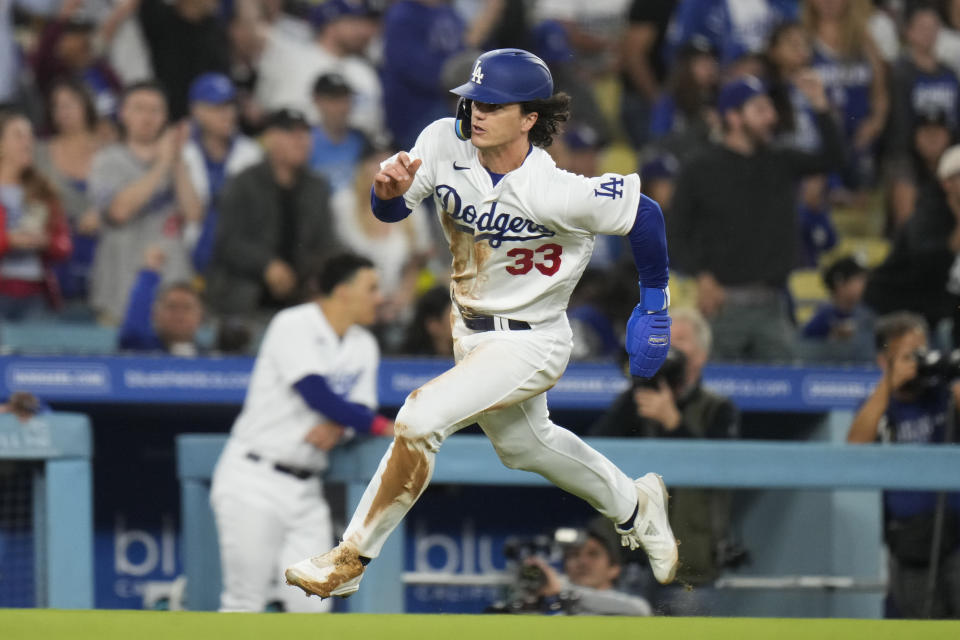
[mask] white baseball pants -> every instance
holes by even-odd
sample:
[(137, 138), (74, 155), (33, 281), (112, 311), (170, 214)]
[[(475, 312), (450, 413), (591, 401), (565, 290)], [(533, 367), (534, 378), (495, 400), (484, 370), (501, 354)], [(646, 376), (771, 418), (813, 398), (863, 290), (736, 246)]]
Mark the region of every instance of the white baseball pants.
[(300, 591), (283, 587), (283, 568), (315, 553), (317, 548), (327, 548), (334, 542), (329, 507), (323, 496), (322, 485), (318, 477), (301, 480), (273, 469), (272, 464), (267, 460), (254, 461), (246, 458), (247, 449), (230, 441), (218, 463), (213, 477), (211, 500), (218, 531), (223, 581), (220, 611), (262, 612), (268, 602), (280, 600), (288, 612), (323, 612), (331, 610), (331, 601), (304, 597)]
[(506, 467), (537, 472), (559, 487), (586, 500), (603, 515), (618, 522), (627, 521), (637, 505), (637, 492), (632, 480), (573, 433), (550, 421), (545, 393), (560, 378), (568, 362), (572, 345), (570, 328), (564, 315), (555, 321), (526, 330), (471, 332), (458, 317), (454, 329), (456, 366), (409, 394), (396, 419), (396, 436), (363, 495), (343, 538), (357, 547), (363, 556), (377, 557), (385, 541), (429, 483), (438, 449), (447, 436), (474, 422), (479, 423)]

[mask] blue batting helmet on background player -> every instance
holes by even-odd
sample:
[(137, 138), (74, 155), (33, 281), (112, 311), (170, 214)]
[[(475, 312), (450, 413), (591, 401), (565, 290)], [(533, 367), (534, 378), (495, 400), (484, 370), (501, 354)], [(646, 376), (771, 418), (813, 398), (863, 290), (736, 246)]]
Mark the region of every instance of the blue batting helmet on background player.
[(469, 139), (471, 131), (470, 122), (472, 101), (493, 104), (516, 103), (549, 98), (553, 95), (553, 80), (549, 69), (544, 61), (536, 55), (522, 49), (504, 48), (489, 51), (478, 57), (474, 64), (470, 80), (450, 91), (460, 97), (457, 107), (456, 126), (457, 136), (463, 140)]

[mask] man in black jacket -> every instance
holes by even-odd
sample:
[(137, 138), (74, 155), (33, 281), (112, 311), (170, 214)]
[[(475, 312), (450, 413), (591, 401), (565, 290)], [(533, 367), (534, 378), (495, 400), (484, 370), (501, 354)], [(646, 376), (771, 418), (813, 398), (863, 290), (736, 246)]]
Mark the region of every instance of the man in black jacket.
[[(590, 436), (729, 439), (739, 437), (739, 413), (730, 400), (703, 388), (700, 376), (709, 356), (712, 338), (709, 323), (694, 309), (677, 309), (672, 315), (671, 356), (648, 385), (637, 386), (624, 392), (590, 430)], [(648, 595), (656, 611), (660, 613), (705, 615), (710, 612), (710, 585), (719, 575), (724, 562), (730, 517), (731, 495), (729, 491), (696, 489), (671, 489), (670, 517), (675, 536), (682, 541), (678, 585), (691, 584), (698, 587), (689, 593), (686, 589), (660, 588)], [(672, 371), (671, 360), (680, 371)]]
[(749, 75), (730, 82), (721, 89), (717, 107), (725, 127), (721, 144), (712, 145), (685, 163), (678, 177), (675, 197), (667, 221), (671, 261), (676, 269), (696, 277), (699, 309), (711, 322), (715, 338), (714, 355), (719, 359), (790, 359), (793, 355), (794, 332), (784, 293), (788, 275), (797, 263), (798, 230), (796, 198), (797, 182), (801, 176), (836, 171), (843, 163), (842, 137), (828, 110), (827, 100), (821, 79), (812, 71), (799, 74), (796, 84), (813, 108), (822, 143), (816, 154), (770, 146), (777, 115), (761, 81)]
[(296, 110), (285, 109), (272, 113), (268, 118), (264, 139), (267, 159), (241, 172), (228, 182), (220, 197), (220, 217), (215, 234), (214, 253), (208, 273), (208, 300), (214, 311), (223, 314), (244, 314), (259, 310), (270, 311), (298, 302), (303, 292), (304, 280), (319, 261), (332, 254), (337, 246), (329, 204), (329, 186), (323, 178), (310, 172), (307, 167), (311, 146), (310, 128), (304, 115)]

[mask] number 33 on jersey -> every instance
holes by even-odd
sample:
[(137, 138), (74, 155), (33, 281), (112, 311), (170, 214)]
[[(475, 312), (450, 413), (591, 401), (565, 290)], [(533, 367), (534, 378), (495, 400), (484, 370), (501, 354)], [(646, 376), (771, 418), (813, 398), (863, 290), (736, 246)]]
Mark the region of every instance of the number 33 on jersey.
[(492, 176), (480, 164), (475, 146), (456, 137), (453, 118), (436, 121), (423, 131), (409, 155), (424, 161), (404, 199), (410, 210), (431, 195), (453, 256), (452, 291), (455, 302), (467, 313), (498, 315), (535, 324), (554, 318), (565, 310), (571, 293), (591, 257), (596, 234), (626, 235), (634, 224), (640, 197), (640, 179), (635, 173), (625, 176), (610, 174), (591, 179), (558, 169), (550, 156), (539, 147), (533, 147), (522, 165), (495, 182)]

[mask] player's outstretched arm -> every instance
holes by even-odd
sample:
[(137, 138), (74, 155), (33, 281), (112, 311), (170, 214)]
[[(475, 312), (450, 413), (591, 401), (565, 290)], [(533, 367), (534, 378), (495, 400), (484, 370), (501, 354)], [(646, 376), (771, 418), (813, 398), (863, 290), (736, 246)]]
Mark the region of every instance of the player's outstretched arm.
[(406, 152), (401, 151), (394, 159), (383, 167), (374, 177), (373, 189), (376, 197), (382, 200), (390, 200), (404, 195), (412, 184), (415, 174), (422, 164), (422, 159), (412, 160)]

